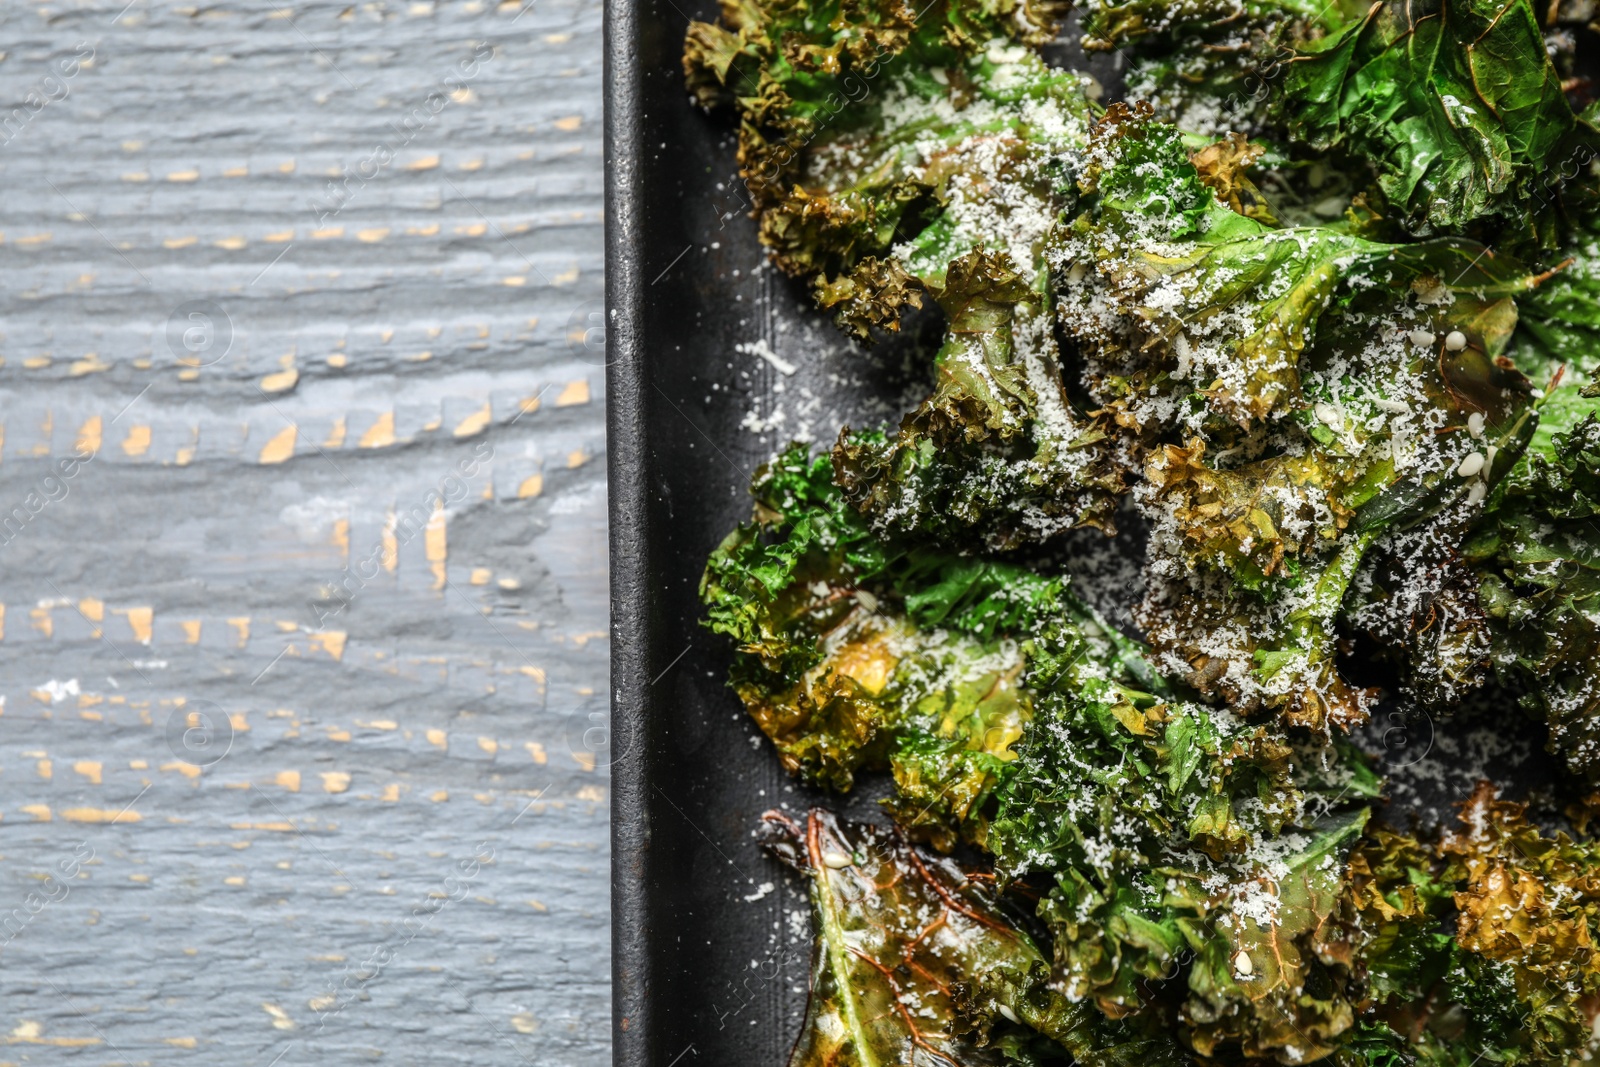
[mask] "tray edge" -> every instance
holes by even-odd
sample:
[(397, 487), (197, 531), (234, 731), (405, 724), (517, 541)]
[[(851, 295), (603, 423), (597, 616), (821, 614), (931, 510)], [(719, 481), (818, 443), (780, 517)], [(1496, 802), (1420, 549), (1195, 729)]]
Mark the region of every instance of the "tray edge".
[(611, 691), (610, 752), (626, 754), (611, 766), (612, 1063), (617, 1067), (644, 1067), (648, 1063), (650, 963), (647, 876), (650, 819), (646, 757), (648, 738), (645, 685), (650, 649), (651, 594), (647, 580), (647, 448), (644, 431), (640, 264), (637, 253), (644, 199), (636, 152), (642, 136), (641, 85), (638, 66), (639, 11), (635, 0), (606, 0), (604, 15), (604, 127), (606, 296), (607, 452), (610, 569)]

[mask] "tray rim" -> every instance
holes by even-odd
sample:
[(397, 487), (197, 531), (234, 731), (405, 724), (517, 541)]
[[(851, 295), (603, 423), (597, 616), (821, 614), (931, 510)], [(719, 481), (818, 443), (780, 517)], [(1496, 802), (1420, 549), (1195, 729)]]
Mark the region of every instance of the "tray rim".
[(610, 842), (611, 848), (612, 1039), (614, 1067), (646, 1067), (649, 1053), (650, 1013), (649, 902), (647, 884), (649, 833), (648, 777), (643, 753), (648, 738), (645, 684), (651, 651), (650, 620), (653, 596), (647, 578), (647, 446), (643, 420), (642, 295), (638, 238), (645, 196), (635, 151), (642, 142), (641, 81), (634, 45), (640, 30), (636, 0), (605, 0), (603, 22), (606, 374), (611, 660), (610, 751), (639, 754), (613, 763), (611, 770)]

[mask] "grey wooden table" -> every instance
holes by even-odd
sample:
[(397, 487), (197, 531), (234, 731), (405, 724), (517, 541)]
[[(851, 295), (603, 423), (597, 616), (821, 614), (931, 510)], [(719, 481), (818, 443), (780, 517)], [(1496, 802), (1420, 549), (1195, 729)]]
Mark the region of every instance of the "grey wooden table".
[(0, 7), (0, 424), (0, 1063), (604, 1064), (608, 1058), (605, 483), (602, 428), (600, 8), (593, 0), (233, 1), (191, 6), (95, 0)]

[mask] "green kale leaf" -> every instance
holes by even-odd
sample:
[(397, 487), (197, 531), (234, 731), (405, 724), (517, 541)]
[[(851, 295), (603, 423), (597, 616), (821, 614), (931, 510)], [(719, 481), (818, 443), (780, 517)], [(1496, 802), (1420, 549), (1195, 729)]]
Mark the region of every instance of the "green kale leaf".
[[(982, 875), (966, 872), (951, 860), (920, 853), (896, 832), (868, 825), (842, 823), (826, 811), (812, 810), (803, 828), (776, 812), (767, 813), (768, 847), (807, 879), (818, 933), (807, 1018), (789, 1067), (887, 1067), (892, 1064), (945, 1063), (967, 1066), (1041, 1063), (1067, 1061), (1067, 1054), (1082, 1067), (1178, 1067), (1187, 1061), (1169, 1037), (1158, 1030), (1108, 1023), (1090, 1005), (1072, 1002), (1051, 983), (1048, 961), (1028, 936), (1003, 917)], [(1044, 1038), (1044, 1043), (1024, 1040), (1030, 1031)]]
[(1600, 513), (1600, 419), (1591, 413), (1574, 428), (1549, 438), (1548, 450), (1531, 449), (1488, 514), (1463, 547), (1463, 555), (1480, 570), (1479, 600), (1492, 625), (1494, 665), (1508, 680), (1526, 692), (1524, 703), (1550, 724), (1550, 749), (1562, 756), (1572, 771), (1592, 781), (1600, 779), (1600, 529), (1594, 520)]
[(1292, 137), (1316, 149), (1339, 148), (1374, 162), (1383, 195), (1418, 233), (1455, 230), (1487, 214), (1520, 213), (1553, 162), (1573, 150), (1580, 131), (1549, 56), (1539, 19), (1530, 0), (1425, 0), (1419, 3), (1379, 0), (1363, 19), (1335, 34), (1305, 45), (1288, 70), (1280, 100)]
[(1504, 444), (1532, 400), (1526, 381), (1498, 361), (1516, 323), (1515, 299), (1540, 281), (1514, 261), (1457, 239), (1405, 245), (1370, 241), (1339, 227), (1275, 227), (1223, 202), (1217, 174), (1202, 175), (1177, 132), (1144, 109), (1114, 105), (1097, 128), (1085, 181), (1089, 208), (1050, 252), (1061, 279), (1060, 318), (1078, 342), (1108, 454), (1139, 458), (1144, 469), (1133, 499), (1155, 526), (1147, 566), (1147, 596), (1136, 613), (1162, 669), (1246, 713), (1267, 705), (1299, 725), (1349, 727), (1365, 719), (1371, 696), (1344, 682), (1336, 667), (1339, 617), (1368, 550), (1387, 534), (1461, 502), (1478, 503), (1507, 463), (1474, 480), (1456, 473), (1482, 447), (1468, 429)]
[[(819, 4), (731, 2), (724, 4), (722, 24), (692, 23), (684, 60), (690, 86), (705, 106), (731, 102), (741, 114), (739, 160), (764, 240), (780, 268), (811, 280), (820, 304), (833, 310), (842, 326), (865, 339), (874, 328), (897, 330), (901, 308), (922, 305), (921, 285), (1002, 229), (1046, 225), (1071, 190), (1061, 153), (1081, 144), (1090, 108), (1081, 76), (1047, 68), (1035, 53), (1017, 44), (1048, 40), (1064, 8), (1053, 0), (942, 0), (925, 7), (873, 0)], [(1015, 270), (1031, 274), (1034, 256), (1025, 238), (1009, 247)]]
[(790, 771), (841, 790), (849, 789), (858, 770), (887, 768), (899, 787), (889, 804), (899, 821), (947, 849), (960, 836), (982, 843), (994, 791), (1007, 774), (1032, 703), (1019, 684), (1033, 646), (1030, 634), (1043, 628), (1067, 644), (1088, 668), (1112, 677), (1136, 677), (1139, 654), (1071, 594), (1065, 577), (1040, 574), (1016, 564), (979, 560), (917, 545), (880, 541), (829, 480), (830, 462), (794, 444), (755, 478), (756, 521), (734, 531), (711, 558), (701, 586), (710, 628), (733, 638), (739, 647), (731, 683)]
[(1205, 1056), (1227, 1047), (1292, 1062), (1291, 1046), (1324, 1055), (1354, 1022), (1351, 1001), (1338, 991), (1348, 980), (1344, 929), (1330, 920), (1341, 898), (1346, 858), (1361, 833), (1378, 782), (1357, 755), (1344, 744), (1291, 735), (1274, 724), (1248, 724), (1227, 711), (1149, 694), (1129, 685), (1087, 676), (1042, 636), (1023, 684), (1034, 694), (1034, 708), (986, 841), (1003, 879), (1047, 872), (1054, 884), (1038, 908), (1054, 938), (1056, 965), (1071, 996), (1090, 998), (1111, 1018), (1145, 1011), (1148, 983), (1179, 980), (1183, 991), (1179, 1012), (1186, 1040)]
[(1591, 1058), (1600, 1046), (1594, 1023), (1600, 992), (1600, 848), (1593, 841), (1575, 842), (1562, 833), (1549, 838), (1525, 818), (1525, 805), (1500, 800), (1494, 787), (1484, 781), (1461, 809), (1461, 830), (1447, 837), (1440, 848), (1450, 865), (1445, 877), (1458, 883), (1456, 937), (1461, 951), (1449, 985), (1472, 1016), (1466, 1034), (1513, 1063), (1562, 1063)]

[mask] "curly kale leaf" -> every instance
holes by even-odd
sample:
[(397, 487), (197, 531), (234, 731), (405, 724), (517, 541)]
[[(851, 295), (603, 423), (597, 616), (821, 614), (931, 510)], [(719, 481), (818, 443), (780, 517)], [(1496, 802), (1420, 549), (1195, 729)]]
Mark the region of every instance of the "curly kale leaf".
[(1600, 371), (1600, 244), (1591, 238), (1578, 247), (1568, 261), (1563, 262), (1547, 281), (1519, 301), (1519, 330), (1512, 354), (1526, 374), (1543, 384), (1565, 366), (1568, 388), (1576, 391), (1584, 380)]
[[(1429, 304), (1449, 304), (1458, 293), (1492, 298), (1491, 305), (1534, 288), (1540, 278), (1470, 242), (1449, 240), (1403, 245), (1366, 240), (1339, 226), (1277, 228), (1229, 207), (1203, 178), (1174, 127), (1154, 121), (1149, 108), (1112, 105), (1096, 129), (1084, 188), (1096, 194), (1088, 210), (1050, 251), (1052, 262), (1067, 281), (1060, 300), (1064, 323), (1087, 349), (1110, 404), (1132, 425), (1192, 420), (1194, 401), (1247, 429), (1263, 420), (1280, 419), (1304, 407), (1302, 358), (1316, 341), (1325, 313), (1346, 310), (1366, 294), (1378, 294), (1394, 302), (1413, 291), (1430, 294)], [(1173, 394), (1190, 401), (1172, 411)]]
[(1192, 564), (1227, 572), (1239, 587), (1264, 592), (1302, 547), (1301, 539), (1285, 531), (1311, 524), (1325, 538), (1347, 526), (1355, 511), (1340, 492), (1341, 472), (1321, 454), (1272, 458), (1225, 469), (1206, 464), (1206, 441), (1193, 437), (1186, 446), (1165, 445), (1153, 452), (1144, 472), (1151, 496), (1169, 513), (1181, 535), (1185, 556)]
[[(911, 720), (960, 734), (951, 757), (966, 765), (978, 794), (1018, 733), (1024, 709), (1014, 686), (1022, 665), (1014, 646), (931, 627), (925, 630), (906, 614), (882, 609), (878, 597), (895, 595), (895, 569), (928, 578), (929, 563), (884, 550), (829, 483), (827, 460), (812, 461), (804, 446), (794, 446), (756, 475), (757, 521), (735, 531), (710, 559), (702, 586), (710, 627), (740, 642), (731, 682), (790, 770), (846, 790), (858, 768), (884, 765)], [(981, 633), (986, 623), (933, 596), (918, 602), (926, 615), (969, 621)], [(927, 736), (932, 753), (913, 746), (918, 767), (951, 747), (949, 737)]]
[(812, 810), (803, 829), (775, 811), (767, 813), (768, 847), (808, 879), (817, 933), (808, 1015), (790, 1067), (863, 1066), (924, 1060), (965, 1064), (1003, 1064), (1009, 1061), (987, 1038), (992, 1035), (958, 1023), (958, 1008), (1006, 1027), (1006, 1015), (1054, 1030), (1076, 1043), (1092, 1024), (1091, 1014), (1050, 990), (1045, 962), (1027, 936), (1009, 925), (967, 875), (949, 861), (919, 854), (894, 832), (866, 825), (842, 824), (826, 811)]
[(948, 263), (941, 274), (926, 279), (948, 317), (947, 337), (935, 360), (936, 384), (932, 394), (903, 419), (894, 436), (843, 431), (833, 454), (838, 480), (849, 498), (881, 533), (918, 535), (952, 545), (976, 543), (993, 550), (1037, 542), (1079, 524), (1110, 529), (1116, 498), (1125, 488), (1118, 466), (1098, 445), (1103, 436), (1070, 404), (1062, 382), (1059, 355), (1052, 330), (1052, 305), (1042, 272), (1027, 280), (1001, 256), (978, 249)]
[(1453, 899), (1458, 912), (1456, 938), (1463, 953), (1450, 984), (1457, 998), (1467, 1003), (1483, 1037), (1493, 1033), (1510, 1062), (1571, 1062), (1592, 1057), (1600, 1043), (1593, 1024), (1600, 995), (1600, 953), (1595, 950), (1600, 931), (1600, 847), (1593, 842), (1574, 842), (1561, 833), (1551, 839), (1526, 820), (1524, 805), (1498, 800), (1496, 788), (1484, 781), (1461, 809), (1462, 829), (1446, 838), (1440, 848), (1450, 864), (1447, 877), (1461, 885)]
[(1570, 431), (1551, 436), (1546, 452), (1532, 448), (1489, 514), (1462, 549), (1465, 556), (1482, 571), (1479, 600), (1492, 625), (1492, 655), (1496, 668), (1526, 691), (1525, 703), (1550, 723), (1550, 749), (1563, 757), (1571, 770), (1589, 780), (1600, 780), (1600, 587), (1600, 459), (1600, 421), (1592, 413)]
[[(1301, 725), (1350, 725), (1365, 719), (1368, 696), (1344, 682), (1335, 667), (1337, 622), (1366, 552), (1382, 535), (1466, 499), (1481, 500), (1490, 483), (1455, 473), (1481, 445), (1466, 430), (1470, 422), (1494, 441), (1518, 424), (1530, 401), (1527, 383), (1497, 360), (1515, 324), (1515, 297), (1539, 282), (1513, 261), (1454, 239), (1402, 246), (1369, 241), (1337, 227), (1271, 227), (1224, 204), (1188, 154), (1178, 133), (1141, 109), (1113, 106), (1098, 130), (1085, 181), (1095, 198), (1051, 254), (1063, 278), (1061, 316), (1083, 351), (1108, 454), (1142, 458), (1143, 480), (1133, 497), (1153, 524), (1146, 599), (1136, 614), (1166, 671), (1247, 713), (1266, 704)], [(1442, 343), (1460, 332), (1460, 348)]]
[[(1189, 995), (1182, 1012), (1189, 1043), (1204, 1056), (1216, 1056), (1235, 1050), (1250, 1058), (1271, 1056), (1285, 1063), (1332, 1053), (1355, 1022), (1354, 1008), (1341, 985), (1348, 980), (1348, 932), (1332, 921), (1340, 901), (1345, 859), (1364, 822), (1364, 812), (1342, 820), (1330, 820), (1289, 838), (1284, 847), (1268, 850), (1276, 863), (1252, 872), (1254, 881), (1230, 899), (1231, 915), (1216, 919), (1215, 934), (1201, 947), (1188, 976)], [(1261, 908), (1263, 891), (1270, 904)]]
[(835, 596), (822, 579), (876, 575), (885, 565), (884, 552), (852, 510), (839, 506), (825, 469), (819, 469), (803, 446), (792, 446), (756, 474), (751, 490), (756, 499), (755, 521), (731, 532), (711, 557), (700, 587), (710, 629), (733, 638), (743, 653), (754, 656), (764, 670), (783, 680), (794, 680), (821, 661), (817, 645), (799, 636), (824, 633), (852, 608), (848, 596)]
[(971, 441), (931, 435), (920, 411), (909, 415), (893, 438), (876, 432), (844, 432), (832, 450), (837, 476), (850, 501), (886, 536), (912, 535), (955, 546), (973, 545), (996, 552), (1038, 543), (1075, 526), (1092, 526), (1114, 532), (1115, 499), (1125, 489), (1122, 475), (1109, 458), (1095, 449), (1096, 437), (1092, 430), (1063, 444), (1047, 436), (1042, 442), (1031, 437), (1002, 441)]
[(898, 785), (889, 807), (903, 824), (949, 848), (959, 835), (981, 842), (993, 793), (1006, 774), (1032, 703), (1018, 684), (1030, 651), (1029, 635), (1043, 626), (1059, 634), (1099, 672), (1132, 677), (1138, 656), (1071, 594), (1065, 580), (999, 561), (980, 561), (928, 548), (880, 541), (829, 480), (829, 461), (796, 444), (756, 475), (756, 520), (732, 533), (709, 561), (701, 591), (712, 630), (732, 636), (739, 645), (731, 682), (789, 770), (839, 789), (849, 789), (858, 770), (887, 767)]
[[(881, 532), (934, 536), (948, 544), (977, 542), (988, 548), (1010, 548), (1079, 524), (1108, 528), (1124, 480), (1111, 458), (1095, 445), (1104, 436), (1069, 401), (1063, 381), (1045, 249), (1075, 191), (1060, 149), (1081, 147), (1088, 123), (1078, 114), (1070, 131), (1028, 141), (1014, 137), (1008, 127), (930, 158), (927, 175), (936, 176), (940, 215), (915, 237), (895, 249), (897, 278), (911, 279), (936, 300), (947, 321), (945, 338), (934, 359), (935, 388), (888, 439), (844, 433), (834, 455), (840, 483)], [(908, 283), (897, 279), (873, 297), (852, 277), (822, 284), (830, 299), (839, 293), (841, 313), (860, 318)], [(1046, 98), (1026, 102), (1022, 114), (1029, 123)]]
[(1292, 21), (1312, 25), (1325, 21), (1336, 24), (1342, 21), (1339, 5), (1289, 0), (1108, 0), (1096, 0), (1086, 5), (1083, 22), (1086, 49), (1107, 50), (1153, 38), (1153, 42), (1168, 47), (1177, 40), (1192, 46), (1196, 37), (1236, 33), (1243, 27)]
[(1318, 150), (1338, 148), (1375, 162), (1379, 189), (1419, 233), (1457, 229), (1486, 214), (1525, 212), (1525, 202), (1554, 160), (1571, 151), (1580, 131), (1546, 47), (1543, 31), (1531, 0), (1425, 0), (1419, 3), (1379, 0), (1364, 19), (1336, 34), (1306, 45), (1288, 70), (1280, 99), (1292, 136)]
[(1089, 51), (1117, 50), (1131, 60), (1126, 82), (1129, 98), (1149, 101), (1180, 128), (1198, 133), (1221, 132), (1226, 129), (1256, 132), (1268, 123), (1267, 105), (1294, 47), (1350, 22), (1349, 2), (1304, 3), (1299, 0), (1090, 0), (1082, 5), (1083, 47)]
[(870, 339), (874, 329), (898, 331), (904, 309), (923, 307), (923, 293), (919, 283), (896, 258), (870, 255), (855, 262), (848, 272), (833, 278), (824, 275), (816, 280), (813, 291), (818, 306), (833, 313), (836, 323), (843, 329), (862, 340)]
[(1387, 1025), (1364, 1021), (1358, 1023), (1344, 1043), (1327, 1062), (1334, 1067), (1413, 1067), (1416, 1062), (1414, 1051), (1406, 1038)]
[(1282, 1054), (1312, 1033), (1329, 1048), (1354, 1019), (1347, 998), (1311, 995), (1327, 985), (1335, 924), (1328, 922), (1340, 897), (1344, 862), (1367, 817), (1361, 802), (1376, 795), (1377, 780), (1348, 747), (1291, 736), (1273, 724), (1247, 724), (1225, 711), (1151, 695), (1132, 686), (1086, 677), (1042, 635), (1023, 684), (1034, 694), (1034, 709), (986, 841), (1004, 878), (1046, 872), (1055, 883), (1038, 908), (1054, 937), (1057, 966), (1072, 996), (1091, 998), (1112, 1018), (1141, 1011), (1146, 983), (1181, 976), (1186, 1039), (1202, 1054), (1237, 1045), (1253, 1056)]
[[(1079, 523), (1107, 525), (1121, 480), (1102, 456), (1086, 461), (1078, 452), (1094, 434), (1064, 400), (1043, 247), (1076, 196), (1072, 173), (1087, 133), (1091, 109), (1081, 76), (1047, 68), (1036, 54), (1009, 41), (1035, 42), (1041, 35), (1003, 22), (1032, 19), (1033, 6), (955, 4), (928, 10), (927, 20), (956, 19), (991, 34), (942, 34), (918, 21), (899, 57), (863, 92), (824, 116), (797, 123), (794, 144), (772, 152), (760, 133), (789, 112), (742, 96), (741, 160), (761, 221), (763, 238), (786, 271), (810, 277), (818, 300), (849, 331), (865, 339), (876, 329), (897, 329), (901, 310), (932, 297), (945, 313), (950, 329), (935, 362), (939, 387), (907, 420), (896, 442), (869, 449), (840, 469), (858, 507), (876, 498), (876, 517), (908, 514), (896, 503), (921, 501), (889, 472), (925, 467), (926, 448), (960, 443), (956, 473), (940, 480), (1024, 486), (1024, 499), (1005, 506), (1017, 518), (1039, 515), (1056, 530)], [(829, 21), (822, 10), (797, 30), (793, 11), (782, 14), (786, 57), (808, 33), (850, 33), (854, 8)], [(792, 72), (769, 49), (748, 54), (767, 80), (786, 82)], [(739, 65), (715, 68), (719, 84), (733, 84)], [(753, 160), (764, 161), (768, 174), (752, 175)], [(709, 40), (730, 31), (694, 30)], [(690, 67), (705, 70), (692, 47)]]
[(1048, 962), (1028, 936), (1005, 919), (981, 875), (965, 871), (952, 861), (918, 852), (896, 830), (840, 822), (829, 812), (813, 809), (803, 828), (775, 811), (766, 814), (768, 848), (808, 879), (818, 935), (807, 1019), (789, 1067), (875, 1067), (890, 1064), (1024, 1065), (1072, 1060), (1084, 1067), (1179, 1067), (1187, 1061), (1170, 1037), (1156, 1029), (1107, 1022), (1091, 1006), (1070, 1001), (1051, 982)]
[(1350, 858), (1347, 901), (1358, 918), (1355, 951), (1365, 970), (1366, 995), (1374, 1002), (1396, 1008), (1425, 1003), (1449, 967), (1450, 939), (1443, 924), (1452, 902), (1452, 884), (1442, 878), (1442, 864), (1435, 849), (1413, 837), (1376, 824), (1371, 825)]
[(1048, 0), (1005, 0), (994, 5), (952, 0), (920, 5), (892, 0), (832, 0), (820, 3), (786, 1), (728, 0), (721, 5), (721, 24), (691, 22), (686, 41), (684, 67), (691, 89), (703, 106), (735, 101), (752, 127), (753, 147), (765, 147), (764, 133), (801, 137), (795, 148), (838, 110), (837, 100), (853, 88), (852, 78), (875, 77), (880, 63), (904, 57), (906, 67), (917, 69), (962, 64), (997, 38), (1039, 43), (1051, 38), (1065, 8)]
[(1366, 973), (1365, 986), (1371, 1013), (1407, 1039), (1397, 1043), (1378, 1033), (1355, 1039), (1334, 1061), (1343, 1066), (1363, 1047), (1383, 1064), (1397, 1051), (1423, 1067), (1468, 1067), (1471, 1063), (1545, 1064), (1582, 1062), (1595, 1052), (1593, 1025), (1600, 964), (1592, 942), (1600, 914), (1600, 854), (1592, 842), (1577, 843), (1560, 834), (1548, 838), (1526, 820), (1524, 806), (1498, 800), (1495, 789), (1484, 781), (1461, 807), (1460, 828), (1431, 845), (1381, 826), (1372, 826), (1350, 860), (1349, 906), (1356, 914), (1356, 956)]
[[(765, 241), (782, 269), (811, 279), (820, 305), (833, 309), (842, 326), (864, 339), (875, 329), (897, 329), (902, 307), (919, 306), (927, 279), (1001, 230), (1048, 222), (1071, 190), (1062, 153), (1081, 144), (1089, 109), (1081, 76), (1048, 68), (1025, 45), (1049, 39), (1061, 11), (1052, 0), (940, 0), (927, 8), (865, 0), (818, 5), (725, 3), (722, 25), (692, 24), (684, 62), (691, 86), (704, 104), (731, 101), (741, 113), (739, 161)], [(1034, 255), (1023, 239), (1011, 248), (1014, 270), (1032, 272)]]
[(1355, 955), (1365, 973), (1365, 994), (1371, 1013), (1407, 1039), (1397, 1044), (1379, 1033), (1356, 1037), (1334, 1060), (1342, 1067), (1362, 1047), (1386, 1061), (1397, 1051), (1423, 1067), (1468, 1067), (1471, 1063), (1542, 1064), (1579, 1062), (1594, 1053), (1592, 1023), (1600, 964), (1592, 940), (1600, 910), (1600, 855), (1593, 844), (1546, 837), (1525, 818), (1524, 806), (1498, 800), (1494, 787), (1484, 781), (1461, 807), (1460, 829), (1431, 844), (1381, 826), (1373, 826), (1351, 856), (1347, 907), (1354, 913)]
[(1262, 193), (1248, 173), (1267, 151), (1263, 146), (1249, 141), (1241, 134), (1234, 132), (1189, 154), (1200, 180), (1211, 189), (1222, 204), (1237, 214), (1252, 218), (1268, 226), (1275, 227), (1279, 224)]
[[(1507, 502), (1523, 501), (1542, 518), (1550, 520), (1589, 520), (1600, 515), (1600, 416), (1591, 410), (1565, 432), (1553, 433), (1546, 440), (1535, 433), (1525, 463), (1514, 471), (1507, 486)], [(1541, 425), (1550, 405), (1540, 406)]]
[(1431, 413), (1447, 445), (1436, 456), (1445, 460), (1400, 478), (1358, 509), (1355, 528), (1387, 527), (1365, 559), (1339, 614), (1343, 625), (1373, 637), (1400, 672), (1401, 692), (1421, 706), (1447, 712), (1491, 677), (1489, 624), (1478, 597), (1479, 575), (1462, 556), (1461, 544), (1502, 481), (1511, 476), (1521, 455), (1537, 438), (1542, 416), (1535, 413), (1531, 386), (1504, 357), (1491, 358), (1509, 334), (1509, 326), (1488, 327), (1501, 313), (1493, 303), (1477, 316), (1462, 316), (1460, 294), (1451, 305), (1454, 324), (1466, 326), (1471, 342), (1460, 353), (1443, 352), (1421, 410)]

